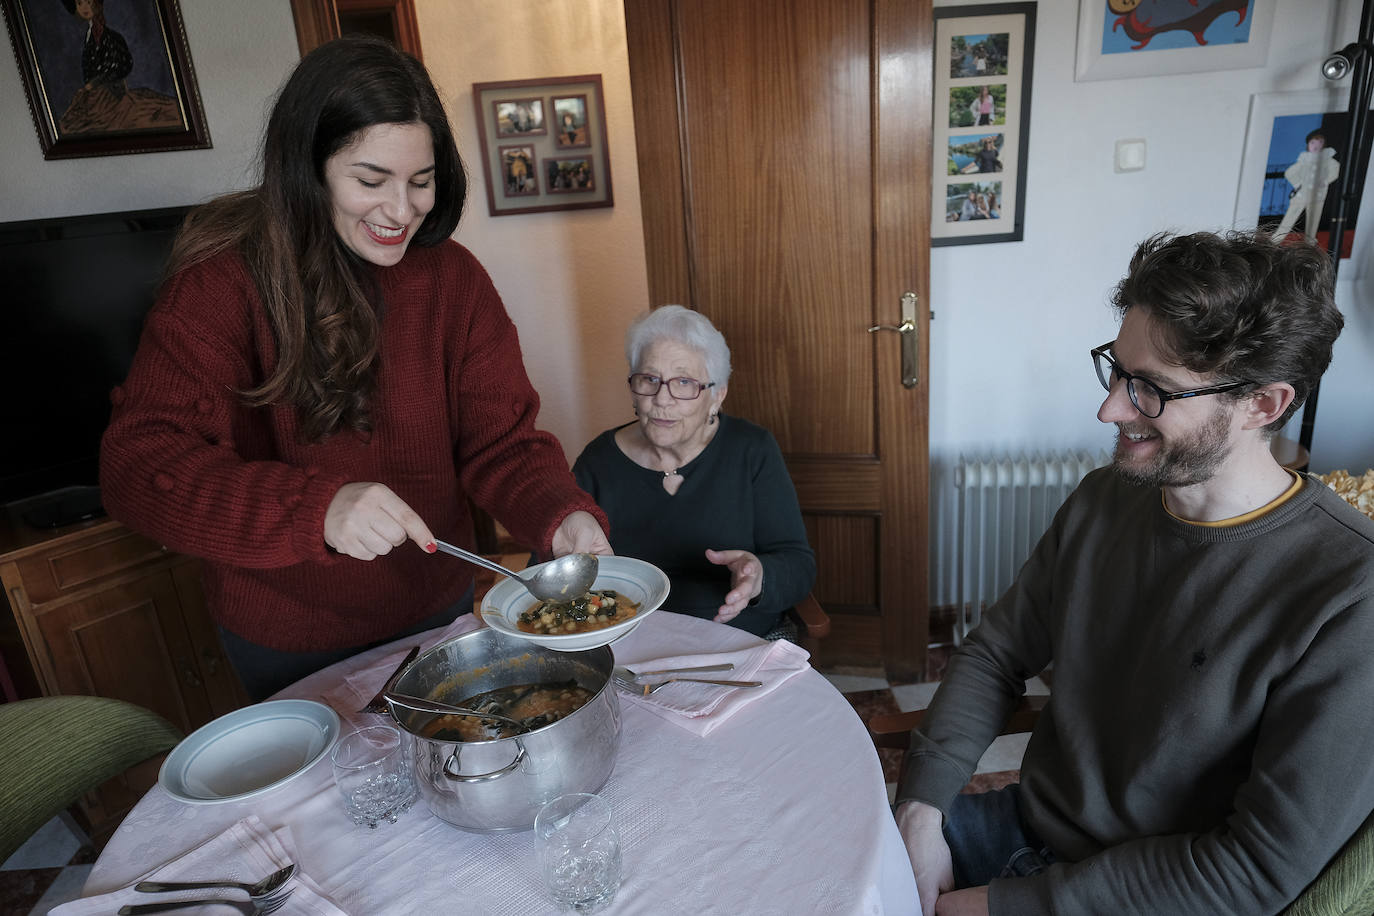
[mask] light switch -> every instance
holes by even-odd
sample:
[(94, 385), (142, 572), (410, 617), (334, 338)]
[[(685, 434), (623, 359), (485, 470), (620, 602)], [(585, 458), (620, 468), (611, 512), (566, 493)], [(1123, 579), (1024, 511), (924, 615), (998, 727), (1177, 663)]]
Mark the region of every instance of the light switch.
[(1145, 139), (1122, 139), (1115, 142), (1115, 172), (1120, 173), (1141, 170), (1145, 169), (1146, 143)]

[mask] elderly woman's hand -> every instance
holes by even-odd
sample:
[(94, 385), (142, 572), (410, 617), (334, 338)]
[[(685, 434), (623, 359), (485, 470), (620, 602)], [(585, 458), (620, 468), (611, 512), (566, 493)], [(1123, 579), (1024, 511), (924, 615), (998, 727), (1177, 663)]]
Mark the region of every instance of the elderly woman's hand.
[(385, 554), (409, 539), (432, 554), (434, 537), (421, 517), (389, 487), (377, 482), (352, 482), (344, 485), (338, 490), (327, 509), (324, 524), (324, 541), (338, 553), (364, 560), (370, 560)]
[(561, 556), (572, 553), (587, 553), (605, 555), (612, 555), (613, 551), (600, 525), (594, 516), (587, 512), (578, 510), (566, 516), (555, 531), (552, 541), (552, 548), (555, 556)]
[(763, 567), (757, 557), (748, 551), (740, 550), (730, 550), (718, 551), (707, 548), (706, 557), (711, 563), (728, 567), (731, 573), (731, 590), (725, 595), (725, 603), (720, 607), (714, 621), (724, 623), (730, 621), (740, 613), (750, 601), (761, 593), (763, 582)]

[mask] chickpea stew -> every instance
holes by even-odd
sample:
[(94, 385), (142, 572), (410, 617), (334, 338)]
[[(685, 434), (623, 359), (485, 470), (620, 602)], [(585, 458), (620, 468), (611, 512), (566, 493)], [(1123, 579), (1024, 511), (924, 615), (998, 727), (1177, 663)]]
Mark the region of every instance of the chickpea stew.
[(640, 606), (612, 589), (595, 590), (569, 601), (557, 601), (547, 600), (536, 603), (519, 615), (517, 626), (521, 631), (544, 635), (561, 635), (590, 632), (622, 622), (635, 616)]

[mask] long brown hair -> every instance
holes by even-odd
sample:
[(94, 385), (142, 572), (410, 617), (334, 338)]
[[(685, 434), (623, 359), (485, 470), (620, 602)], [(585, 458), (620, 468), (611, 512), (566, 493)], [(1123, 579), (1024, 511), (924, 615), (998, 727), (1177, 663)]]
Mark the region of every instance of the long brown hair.
[(371, 266), (345, 246), (334, 229), (331, 204), (323, 175), (326, 160), (375, 124), (422, 122), (429, 128), (434, 141), (437, 199), (411, 244), (438, 245), (455, 230), (466, 197), (466, 177), (443, 106), (422, 64), (381, 39), (357, 36), (330, 41), (304, 57), (278, 95), (267, 127), (262, 160), (262, 180), (256, 188), (216, 199), (191, 212), (173, 248), (168, 276), (230, 248), (242, 255), (273, 327), (277, 353), (266, 380), (241, 393), (249, 405), (290, 404), (298, 410), (302, 437), (316, 443), (347, 427), (365, 433), (371, 431), (370, 401), (376, 386), (380, 314), (383, 306)]

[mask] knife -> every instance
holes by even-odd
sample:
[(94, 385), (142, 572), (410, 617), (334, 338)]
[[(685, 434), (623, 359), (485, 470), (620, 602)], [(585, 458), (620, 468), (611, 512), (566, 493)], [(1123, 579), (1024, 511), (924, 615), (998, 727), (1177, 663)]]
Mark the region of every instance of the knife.
[(410, 651), (375, 695), (363, 708), (359, 710), (359, 714), (368, 713), (385, 715), (390, 713), (390, 708), (383, 697), (392, 687), (404, 668), (414, 660), (420, 651), (420, 646), (416, 645)]

